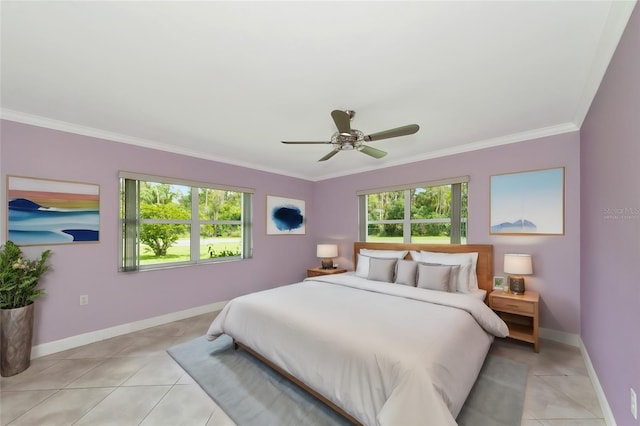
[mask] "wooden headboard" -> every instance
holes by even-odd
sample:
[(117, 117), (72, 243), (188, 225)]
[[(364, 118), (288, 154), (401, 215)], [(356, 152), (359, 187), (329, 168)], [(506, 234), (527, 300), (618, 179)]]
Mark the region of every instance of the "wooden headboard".
[[(357, 255), (361, 249), (384, 250), (411, 250), (418, 251), (422, 250), (426, 251), (448, 253), (457, 253), (478, 252), (478, 260), (476, 270), (478, 281), (478, 287), (487, 291), (487, 295), (493, 290), (493, 246), (484, 244), (468, 245), (449, 245), (443, 244), (383, 243), (361, 242), (354, 242), (354, 270), (357, 266)], [(405, 258), (411, 259), (410, 252)]]

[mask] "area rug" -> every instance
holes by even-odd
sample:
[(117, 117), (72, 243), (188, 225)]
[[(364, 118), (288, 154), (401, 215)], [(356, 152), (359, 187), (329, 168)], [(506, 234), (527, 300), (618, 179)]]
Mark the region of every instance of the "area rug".
[[(231, 337), (222, 336), (210, 343), (204, 336), (170, 348), (168, 352), (226, 413), (239, 426), (349, 425), (348, 421), (301, 388), (243, 350), (233, 350)], [(527, 366), (507, 359), (489, 355), (477, 381), (457, 419), (459, 426), (509, 426), (520, 424), (522, 414), (527, 377)]]

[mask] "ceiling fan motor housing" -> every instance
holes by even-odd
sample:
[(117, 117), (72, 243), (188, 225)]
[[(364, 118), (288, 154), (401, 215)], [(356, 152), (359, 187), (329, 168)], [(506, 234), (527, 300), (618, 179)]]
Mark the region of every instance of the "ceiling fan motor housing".
[(335, 145), (337, 149), (344, 150), (350, 150), (357, 149), (357, 147), (361, 145), (364, 138), (364, 133), (356, 129), (351, 129), (351, 133), (343, 133), (337, 132), (333, 135), (331, 139), (331, 143)]

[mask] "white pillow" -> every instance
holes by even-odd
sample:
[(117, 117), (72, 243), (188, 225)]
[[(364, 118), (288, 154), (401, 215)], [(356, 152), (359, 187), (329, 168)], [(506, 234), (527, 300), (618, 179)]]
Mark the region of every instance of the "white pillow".
[(397, 251), (393, 250), (380, 250), (364, 249), (360, 249), (359, 253), (370, 257), (385, 258), (390, 258), (403, 259), (407, 255), (408, 251), (406, 250), (402, 251), (402, 250)]
[(421, 251), (419, 262), (438, 263), (446, 265), (460, 265), (460, 268), (458, 278), (458, 291), (465, 293), (474, 290), (478, 288), (476, 272), (476, 267), (478, 255), (478, 252), (464, 253), (448, 253)]
[(357, 266), (356, 268), (355, 275), (364, 278), (368, 278), (369, 267), (370, 257), (364, 255), (358, 254)]
[(357, 265), (355, 275), (363, 278), (367, 278), (369, 273), (369, 257), (384, 258), (390, 258), (403, 259), (409, 251), (376, 250), (366, 249), (360, 249), (358, 257)]

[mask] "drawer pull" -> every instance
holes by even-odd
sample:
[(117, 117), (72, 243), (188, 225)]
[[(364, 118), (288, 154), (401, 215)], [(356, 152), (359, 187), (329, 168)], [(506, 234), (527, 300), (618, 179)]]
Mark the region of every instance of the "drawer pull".
[(515, 304), (505, 304), (509, 307), (515, 308), (519, 308), (519, 305)]

